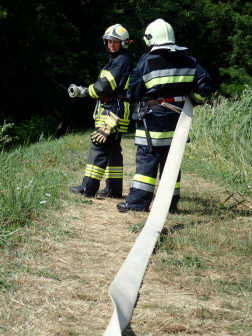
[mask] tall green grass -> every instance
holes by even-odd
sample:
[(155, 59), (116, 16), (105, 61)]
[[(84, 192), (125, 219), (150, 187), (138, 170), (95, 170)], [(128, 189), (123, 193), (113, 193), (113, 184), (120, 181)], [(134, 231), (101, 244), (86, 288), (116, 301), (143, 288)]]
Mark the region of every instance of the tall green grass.
[(185, 158), (186, 165), (190, 166), (194, 171), (200, 174), (200, 170), (204, 176), (211, 175), (211, 178), (218, 180), (220, 184), (235, 187), (239, 192), (251, 194), (249, 187), (252, 185), (252, 169), (251, 165), (252, 159), (252, 150), (251, 146), (252, 132), (252, 89), (248, 86), (239, 100), (229, 100), (222, 97), (214, 98), (211, 104), (205, 104), (204, 106), (195, 108), (192, 127), (190, 134), (191, 138), (191, 143), (187, 147)]
[(39, 218), (49, 209), (60, 208), (62, 197), (67, 197), (67, 193), (74, 171), (81, 169), (84, 171), (88, 149), (90, 145), (89, 132), (85, 135), (68, 135), (59, 139), (51, 140), (43, 140), (35, 144), (28, 146), (21, 146), (8, 151), (1, 150), (0, 155), (0, 245), (4, 245), (18, 228), (35, 222)]

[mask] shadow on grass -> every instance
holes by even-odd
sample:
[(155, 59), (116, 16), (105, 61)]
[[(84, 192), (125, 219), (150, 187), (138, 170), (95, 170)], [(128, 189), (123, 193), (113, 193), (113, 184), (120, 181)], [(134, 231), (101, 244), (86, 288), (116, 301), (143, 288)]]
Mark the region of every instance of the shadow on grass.
[(109, 197), (101, 198), (97, 197), (96, 199), (103, 201), (106, 201), (108, 199), (106, 198), (111, 198), (117, 200), (118, 202), (122, 202), (122, 200), (126, 200), (127, 196), (122, 196), (121, 198)]
[(134, 139), (135, 138), (135, 134), (124, 134), (123, 137), (125, 139)]
[[(184, 209), (179, 207), (175, 213), (179, 215), (187, 215), (198, 214), (216, 217), (218, 215), (220, 219), (228, 216), (231, 217), (241, 216), (246, 217), (250, 217), (252, 214), (252, 210), (246, 209), (237, 209), (233, 207), (232, 208), (226, 207), (221, 206), (219, 199), (213, 198), (212, 199), (208, 198), (204, 198), (196, 196), (190, 197), (182, 197), (180, 203), (185, 207)], [(188, 202), (188, 206), (186, 206)]]
[(136, 336), (136, 335), (132, 328), (131, 327), (130, 323), (126, 328), (122, 334), (122, 336)]

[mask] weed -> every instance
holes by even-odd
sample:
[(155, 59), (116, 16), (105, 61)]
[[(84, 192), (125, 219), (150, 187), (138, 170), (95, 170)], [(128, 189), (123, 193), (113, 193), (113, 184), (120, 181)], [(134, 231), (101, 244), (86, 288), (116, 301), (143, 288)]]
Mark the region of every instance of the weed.
[[(37, 271), (36, 274), (42, 277), (54, 279), (60, 281), (62, 280), (57, 276), (58, 275), (52, 274), (46, 271), (40, 270), (41, 271)], [(30, 273), (30, 271), (27, 272)], [(32, 274), (34, 274), (33, 272)]]
[(168, 263), (173, 266), (180, 268), (180, 267), (193, 268), (202, 268), (203, 266), (201, 262), (197, 256), (186, 256), (183, 258), (178, 259), (173, 256), (166, 256), (168, 257), (163, 257), (161, 258), (161, 262), (162, 264), (166, 264)]
[(209, 296), (207, 295), (203, 295), (205, 296), (201, 296), (200, 295), (199, 300), (205, 301), (208, 301), (209, 300)]
[(58, 332), (54, 335), (59, 336), (76, 336), (81, 335), (77, 332), (69, 329), (65, 329), (67, 330), (60, 332)]
[(78, 198), (74, 199), (74, 203), (75, 202), (79, 204), (93, 204), (93, 200), (85, 198)]
[(137, 233), (141, 231), (143, 228), (145, 224), (146, 223), (139, 223), (141, 224), (131, 225), (128, 229), (128, 231), (133, 233)]
[(12, 141), (14, 140), (12, 139), (17, 139), (17, 137), (13, 137), (13, 138), (9, 135), (5, 133), (9, 130), (9, 129), (13, 127), (14, 124), (6, 124), (6, 122), (5, 120), (3, 126), (0, 126), (0, 148), (4, 147), (4, 146)]

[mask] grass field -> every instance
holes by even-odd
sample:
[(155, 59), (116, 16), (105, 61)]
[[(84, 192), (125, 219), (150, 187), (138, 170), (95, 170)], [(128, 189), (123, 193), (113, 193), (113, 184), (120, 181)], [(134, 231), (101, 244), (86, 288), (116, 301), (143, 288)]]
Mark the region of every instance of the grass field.
[[(244, 195), (252, 196), (250, 188), (252, 185), (252, 148), (251, 144), (252, 136), (252, 89), (248, 86), (240, 99), (235, 101), (228, 100), (222, 97), (215, 99), (202, 107), (198, 107), (195, 111), (193, 119), (193, 124), (191, 132), (192, 143), (188, 147), (185, 159), (190, 167), (191, 172), (195, 171), (197, 174), (215, 181), (222, 185), (226, 185), (231, 192), (236, 191)], [(197, 160), (197, 165), (193, 164)]]
[[(58, 140), (45, 141), (26, 147), (21, 147), (7, 153), (3, 151), (0, 158), (0, 217), (1, 221), (0, 242), (0, 335), (65, 336), (102, 335), (112, 314), (112, 307), (107, 293), (110, 284), (128, 254), (149, 214), (130, 212), (126, 214), (119, 213), (116, 208), (118, 200), (110, 199), (103, 201), (69, 193), (69, 187), (81, 183), (90, 144), (89, 133), (66, 136)], [(220, 154), (226, 153), (220, 141), (213, 142), (212, 136), (204, 140), (207, 128), (203, 131), (202, 124), (199, 131), (200, 118), (209, 117), (207, 108), (201, 114), (195, 113), (195, 122), (191, 134), (192, 142), (187, 147), (182, 168), (181, 201), (177, 212), (168, 216), (163, 230), (148, 266), (130, 324), (124, 332), (123, 336), (206, 335), (251, 335), (252, 323), (252, 232), (249, 161), (235, 158), (236, 170), (240, 161), (247, 174), (244, 179), (229, 180), (233, 171)], [(135, 170), (135, 149), (133, 135), (123, 137), (124, 171), (124, 199), (127, 195)], [(211, 146), (214, 142), (219, 154), (214, 154)], [(231, 140), (227, 156), (231, 157)], [(225, 174), (225, 181), (220, 179)]]

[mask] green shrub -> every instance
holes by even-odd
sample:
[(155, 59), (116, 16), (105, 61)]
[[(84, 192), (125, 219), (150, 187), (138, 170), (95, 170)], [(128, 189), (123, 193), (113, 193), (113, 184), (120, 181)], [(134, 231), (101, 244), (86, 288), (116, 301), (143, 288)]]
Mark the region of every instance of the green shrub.
[(10, 143), (13, 139), (10, 135), (6, 134), (7, 131), (12, 128), (14, 124), (6, 124), (6, 122), (5, 120), (3, 126), (0, 126), (0, 148), (4, 147), (6, 144)]

